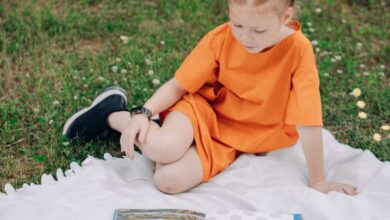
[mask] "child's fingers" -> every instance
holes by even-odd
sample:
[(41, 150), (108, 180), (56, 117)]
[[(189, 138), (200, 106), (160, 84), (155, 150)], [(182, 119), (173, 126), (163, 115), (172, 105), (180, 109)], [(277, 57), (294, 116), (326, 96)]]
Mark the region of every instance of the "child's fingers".
[(353, 195), (354, 194), (350, 191), (352, 190), (346, 187), (343, 187), (342, 189), (345, 194), (349, 195)]
[(130, 159), (134, 159), (134, 144), (136, 136), (136, 134), (140, 131), (132, 131), (128, 137), (128, 156)]
[(138, 139), (141, 144), (145, 142), (147, 131), (148, 127), (144, 126), (141, 128), (141, 130), (139, 134)]
[(120, 139), (121, 151), (122, 152), (126, 151), (125, 150), (126, 145), (127, 146), (125, 142), (126, 132), (123, 132), (121, 135)]

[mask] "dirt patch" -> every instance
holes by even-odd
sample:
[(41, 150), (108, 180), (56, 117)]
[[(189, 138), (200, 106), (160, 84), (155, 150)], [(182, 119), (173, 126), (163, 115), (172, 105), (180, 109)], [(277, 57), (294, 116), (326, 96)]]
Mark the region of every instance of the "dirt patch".
[(97, 39), (93, 40), (84, 40), (80, 42), (79, 49), (80, 51), (89, 53), (93, 55), (96, 55), (100, 53), (104, 48), (104, 40), (102, 39)]

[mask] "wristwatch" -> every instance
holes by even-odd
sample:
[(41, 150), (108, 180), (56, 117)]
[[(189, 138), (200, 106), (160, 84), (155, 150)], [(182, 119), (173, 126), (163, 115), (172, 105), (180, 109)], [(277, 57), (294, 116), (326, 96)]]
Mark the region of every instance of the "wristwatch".
[(152, 111), (147, 108), (143, 106), (138, 106), (136, 107), (129, 110), (131, 111), (129, 111), (131, 116), (133, 116), (137, 114), (145, 114), (148, 118), (150, 120), (152, 116)]

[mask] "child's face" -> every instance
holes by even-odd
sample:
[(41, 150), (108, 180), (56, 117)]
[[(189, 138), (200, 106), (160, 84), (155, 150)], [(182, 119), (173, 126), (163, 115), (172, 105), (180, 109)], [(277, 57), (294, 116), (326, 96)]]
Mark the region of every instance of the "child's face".
[(271, 12), (264, 14), (259, 15), (254, 8), (248, 5), (243, 5), (231, 4), (229, 8), (230, 26), (231, 24), (232, 33), (235, 37), (249, 53), (258, 53), (269, 47), (273, 46), (280, 38), (280, 31), (283, 25), (288, 23), (290, 19), (283, 19), (275, 12)]

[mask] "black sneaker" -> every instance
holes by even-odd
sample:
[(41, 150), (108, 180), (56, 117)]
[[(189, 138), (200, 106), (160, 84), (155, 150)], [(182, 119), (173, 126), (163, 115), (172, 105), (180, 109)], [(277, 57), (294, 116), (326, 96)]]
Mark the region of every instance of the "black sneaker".
[(88, 142), (93, 139), (99, 137), (103, 137), (112, 131), (113, 131), (108, 124), (107, 120), (109, 115), (114, 112), (119, 111), (127, 111), (127, 93), (122, 88), (113, 86), (108, 88), (97, 96), (94, 100), (92, 104), (87, 108), (82, 109), (70, 117), (66, 122), (63, 129), (63, 135), (70, 139), (78, 138), (82, 141)]

